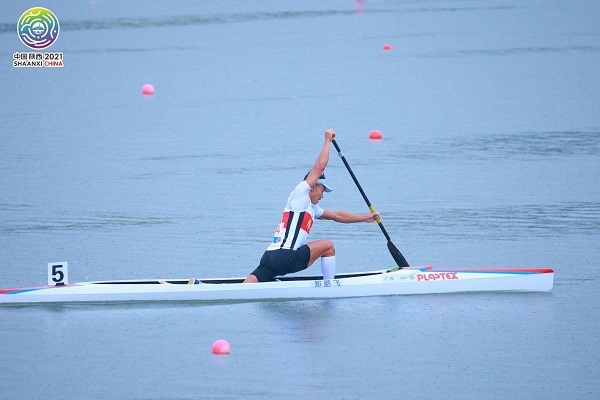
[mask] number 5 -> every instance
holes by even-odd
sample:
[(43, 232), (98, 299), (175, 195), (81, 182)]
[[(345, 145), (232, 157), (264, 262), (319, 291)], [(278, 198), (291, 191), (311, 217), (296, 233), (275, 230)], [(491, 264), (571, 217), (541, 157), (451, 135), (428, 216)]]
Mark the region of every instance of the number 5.
[(48, 263), (48, 285), (51, 286), (60, 285), (64, 285), (68, 283), (68, 262), (61, 262), (57, 263)]

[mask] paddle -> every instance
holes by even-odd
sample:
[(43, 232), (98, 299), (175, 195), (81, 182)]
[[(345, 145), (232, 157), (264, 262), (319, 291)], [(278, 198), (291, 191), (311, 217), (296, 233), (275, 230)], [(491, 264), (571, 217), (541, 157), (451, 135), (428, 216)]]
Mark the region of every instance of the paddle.
[[(390, 237), (383, 225), (379, 217), (375, 219), (387, 240), (387, 246), (399, 269), (410, 266), (404, 257), (398, 249), (392, 242)], [(343, 154), (335, 139), (332, 142), (336, 149), (340, 158), (341, 158), (343, 162), (360, 192), (363, 198), (367, 204), (371, 212), (375, 212), (374, 208), (371, 204), (362, 188), (353, 172)]]

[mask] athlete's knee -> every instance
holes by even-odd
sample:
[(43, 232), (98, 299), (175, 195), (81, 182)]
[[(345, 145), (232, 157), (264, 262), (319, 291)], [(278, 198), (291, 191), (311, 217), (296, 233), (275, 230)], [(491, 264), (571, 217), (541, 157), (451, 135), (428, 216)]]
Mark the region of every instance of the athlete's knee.
[(323, 239), (324, 245), (324, 253), (321, 255), (326, 257), (328, 256), (332, 256), (335, 255), (335, 249), (334, 245), (332, 241), (328, 239)]

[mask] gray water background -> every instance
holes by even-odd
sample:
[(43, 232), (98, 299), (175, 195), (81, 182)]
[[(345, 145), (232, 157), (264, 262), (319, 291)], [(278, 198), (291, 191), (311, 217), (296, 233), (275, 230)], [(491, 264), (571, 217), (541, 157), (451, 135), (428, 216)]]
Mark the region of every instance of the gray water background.
[[(46, 284), (47, 262), (69, 261), (71, 280), (247, 276), (269, 242), (288, 193), (311, 166), (322, 144), (324, 129), (336, 128), (339, 144), (395, 242), (412, 265), (552, 267), (556, 272), (555, 287), (551, 293), (427, 295), (311, 301), (198, 304), (190, 303), (0, 307), (0, 398), (148, 398), (481, 399), (595, 399), (600, 395), (599, 292), (600, 184), (600, 3), (593, 1), (290, 1), (122, 2), (97, 0), (78, 2), (3, 2), (0, 6), (0, 276), (1, 288)], [(316, 223), (312, 237), (328, 237), (336, 243), (338, 272), (364, 271), (393, 265), (383, 236), (375, 224), (341, 225), (326, 221)], [(19, 15), (33, 5), (50, 8), (61, 21), (60, 38), (49, 50), (64, 52), (63, 69), (13, 69), (12, 52), (27, 51), (14, 32)], [(323, 207), (366, 212), (365, 204), (334, 152), (326, 176), (335, 190), (321, 201)], [(216, 339), (228, 339), (233, 351), (229, 356), (213, 356), (209, 349)], [(385, 137), (380, 143), (368, 140), (370, 130), (379, 129)], [(140, 95), (144, 83), (155, 85), (154, 96)]]

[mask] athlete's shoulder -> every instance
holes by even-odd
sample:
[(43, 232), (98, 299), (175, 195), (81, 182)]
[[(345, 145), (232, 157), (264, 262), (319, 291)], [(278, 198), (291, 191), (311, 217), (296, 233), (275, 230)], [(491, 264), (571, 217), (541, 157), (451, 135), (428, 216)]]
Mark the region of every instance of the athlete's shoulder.
[(298, 184), (290, 194), (287, 201), (286, 208), (293, 210), (305, 210), (309, 207), (310, 203), (310, 196), (309, 198), (310, 187), (306, 181), (303, 181)]
[(292, 197), (303, 196), (309, 193), (311, 188), (310, 187), (308, 183), (304, 180), (303, 180), (295, 186), (295, 187), (290, 194)]
[(310, 186), (306, 180), (302, 180), (302, 181), (298, 183), (294, 189), (295, 190), (301, 190), (310, 191), (311, 187)]

